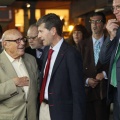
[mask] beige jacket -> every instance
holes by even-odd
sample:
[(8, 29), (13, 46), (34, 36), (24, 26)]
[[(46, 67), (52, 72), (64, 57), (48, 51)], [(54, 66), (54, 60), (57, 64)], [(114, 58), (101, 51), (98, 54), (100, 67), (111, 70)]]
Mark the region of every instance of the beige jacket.
[(3, 51), (0, 55), (0, 120), (26, 120), (26, 110), (27, 112), (28, 120), (37, 120), (37, 101), (38, 91), (37, 86), (38, 76), (38, 72), (36, 60), (31, 55), (27, 54), (26, 54), (22, 57), (25, 65), (28, 71), (28, 73), (30, 77), (30, 83), (27, 100), (25, 98), (25, 93), (22, 87), (16, 87), (13, 81), (13, 78), (17, 77), (17, 74), (14, 69), (12, 65), (7, 57)]

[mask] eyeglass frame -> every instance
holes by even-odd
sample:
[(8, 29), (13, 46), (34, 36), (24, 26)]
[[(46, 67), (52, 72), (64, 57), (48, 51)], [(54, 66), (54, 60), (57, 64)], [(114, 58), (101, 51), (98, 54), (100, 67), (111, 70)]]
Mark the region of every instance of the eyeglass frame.
[[(89, 20), (89, 21), (91, 24), (96, 23), (98, 24), (104, 21), (101, 19), (99, 20)], [(93, 23), (93, 21), (94, 21), (94, 22)]]
[(37, 35), (33, 37), (30, 37), (26, 36), (26, 38), (28, 41), (32, 39), (33, 40), (37, 38), (39, 36)]
[(18, 45), (22, 40), (25, 44), (27, 41), (26, 37), (21, 37), (23, 38), (19, 38), (14, 40), (3, 40), (5, 41), (12, 42), (16, 42)]
[(120, 5), (115, 5), (117, 6), (112, 6), (111, 9), (113, 12), (115, 10), (120, 11)]

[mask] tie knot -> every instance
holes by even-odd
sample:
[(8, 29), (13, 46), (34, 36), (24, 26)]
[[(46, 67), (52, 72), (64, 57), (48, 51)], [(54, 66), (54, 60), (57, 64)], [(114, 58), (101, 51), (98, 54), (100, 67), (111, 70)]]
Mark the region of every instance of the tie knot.
[(101, 42), (97, 40), (95, 43), (95, 45), (99, 45), (100, 43)]
[(49, 49), (48, 55), (48, 59), (50, 59), (52, 54), (54, 50), (53, 49)]

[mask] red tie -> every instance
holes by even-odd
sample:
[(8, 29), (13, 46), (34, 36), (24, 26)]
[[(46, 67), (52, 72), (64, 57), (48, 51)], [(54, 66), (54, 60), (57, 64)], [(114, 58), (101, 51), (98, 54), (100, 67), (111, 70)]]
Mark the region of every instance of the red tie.
[(47, 63), (46, 66), (44, 76), (42, 83), (42, 85), (40, 91), (40, 102), (41, 104), (44, 99), (44, 95), (45, 89), (46, 84), (49, 71), (50, 64), (51, 58), (53, 51), (51, 48), (48, 53)]

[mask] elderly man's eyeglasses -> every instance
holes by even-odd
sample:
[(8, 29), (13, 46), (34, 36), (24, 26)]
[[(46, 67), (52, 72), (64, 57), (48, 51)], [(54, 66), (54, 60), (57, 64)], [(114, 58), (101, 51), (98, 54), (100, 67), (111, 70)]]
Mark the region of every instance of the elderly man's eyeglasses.
[(119, 11), (120, 9), (120, 5), (115, 6), (111, 7), (112, 11), (116, 10)]
[(23, 38), (19, 38), (15, 40), (4, 40), (7, 41), (12, 42), (16, 42), (18, 45), (22, 40), (25, 44), (27, 41), (27, 40), (24, 36)]
[(31, 40), (33, 40), (37, 38), (38, 36), (39, 35), (32, 37), (27, 37), (29, 36), (26, 37), (28, 41)]
[(89, 20), (90, 23), (93, 24), (97, 23), (98, 24), (104, 21), (102, 20)]

